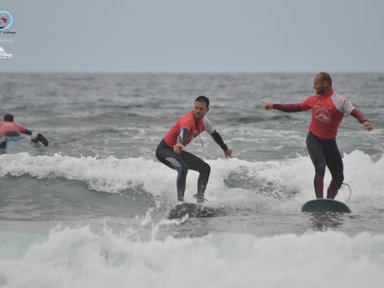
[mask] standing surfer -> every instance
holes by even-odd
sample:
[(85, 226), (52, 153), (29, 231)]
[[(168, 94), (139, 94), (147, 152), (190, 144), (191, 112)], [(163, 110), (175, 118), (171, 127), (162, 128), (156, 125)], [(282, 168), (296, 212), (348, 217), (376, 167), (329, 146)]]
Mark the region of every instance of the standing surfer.
[(324, 71), (315, 75), (313, 88), (315, 89), (316, 95), (310, 96), (304, 101), (298, 104), (274, 104), (269, 102), (263, 101), (262, 102), (266, 110), (276, 109), (285, 112), (300, 112), (312, 109), (312, 119), (310, 124), (306, 142), (308, 152), (315, 168), (314, 186), (315, 192), (317, 198), (323, 198), (323, 182), (326, 166), (331, 171), (332, 179), (327, 191), (327, 198), (334, 199), (343, 182), (344, 179), (342, 158), (337, 146), (336, 139), (338, 128), (346, 112), (355, 117), (359, 122), (363, 124), (363, 128), (368, 131), (373, 130), (373, 126), (367, 119), (365, 115), (353, 106), (351, 102), (334, 91), (332, 87), (332, 80), (329, 74)]
[(210, 173), (210, 166), (201, 159), (191, 153), (184, 150), (185, 146), (188, 144), (203, 131), (207, 131), (222, 149), (226, 158), (232, 158), (232, 149), (229, 149), (218, 132), (214, 129), (211, 121), (204, 117), (209, 110), (209, 99), (204, 96), (200, 96), (195, 99), (193, 110), (179, 119), (161, 141), (156, 150), (156, 156), (160, 162), (173, 169), (177, 170), (177, 197), (179, 202), (183, 203), (186, 183), (186, 177), (189, 169), (200, 172), (198, 180), (196, 198), (198, 204), (204, 203), (204, 196)]

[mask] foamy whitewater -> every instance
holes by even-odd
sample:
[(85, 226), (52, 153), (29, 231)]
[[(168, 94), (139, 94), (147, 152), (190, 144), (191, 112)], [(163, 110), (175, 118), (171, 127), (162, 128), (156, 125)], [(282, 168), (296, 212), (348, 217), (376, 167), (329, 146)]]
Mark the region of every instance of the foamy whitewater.
[[(314, 170), (305, 147), (305, 139), (311, 115), (307, 112), (289, 114), (263, 110), (260, 100), (284, 103), (297, 103), (312, 95), (313, 74), (2, 74), (0, 78), (1, 116), (11, 112), (17, 121), (36, 133), (43, 133), (50, 142), (49, 148), (30, 143), (29, 136), (16, 146), (0, 153), (0, 287), (263, 287), (382, 287), (384, 266), (384, 112), (384, 74), (333, 74), (334, 89), (347, 98), (368, 117), (375, 127), (373, 132), (367, 133), (355, 118), (345, 115), (337, 139), (343, 157), (345, 180), (353, 190), (342, 189), (336, 199), (347, 203), (353, 213), (347, 214), (315, 214), (299, 212), (305, 202), (314, 198), (313, 184)], [(220, 147), (205, 133), (188, 145), (187, 150), (204, 159), (212, 167), (206, 195), (209, 206), (216, 207), (219, 212), (214, 218), (188, 218), (169, 220), (166, 215), (176, 203), (176, 172), (158, 162), (154, 154), (158, 143), (178, 118), (191, 110), (195, 97), (206, 94), (211, 100), (211, 109), (207, 116), (234, 153), (234, 159), (225, 159)], [(187, 180), (186, 201), (193, 201), (198, 174), (190, 170)], [(327, 170), (325, 186), (331, 181)]]

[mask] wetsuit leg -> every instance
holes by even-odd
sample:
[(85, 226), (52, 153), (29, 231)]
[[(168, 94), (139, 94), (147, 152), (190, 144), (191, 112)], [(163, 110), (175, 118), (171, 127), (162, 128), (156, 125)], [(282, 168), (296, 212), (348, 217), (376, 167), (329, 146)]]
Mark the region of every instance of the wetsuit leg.
[(1, 141), (0, 144), (0, 149), (4, 149), (6, 147), (7, 143), (7, 141)]
[(332, 175), (332, 179), (327, 191), (327, 198), (334, 199), (343, 182), (344, 178), (343, 169), (343, 161), (336, 142), (336, 137), (331, 139), (327, 140), (326, 147), (324, 151), (324, 156), (326, 164)]
[(177, 179), (177, 191), (178, 201), (183, 201), (185, 192), (186, 180), (187, 174), (189, 169), (199, 172), (199, 176), (197, 186), (197, 200), (204, 201), (204, 195), (207, 185), (210, 173), (210, 166), (198, 157), (189, 152), (183, 151), (179, 154), (175, 153), (172, 148), (167, 145), (163, 139), (156, 150), (156, 155), (159, 161), (171, 168), (177, 170), (178, 174)]
[(199, 202), (203, 202), (204, 200), (204, 196), (210, 174), (210, 167), (208, 164), (198, 157), (188, 152), (184, 151), (183, 150), (180, 154), (180, 155), (184, 161), (188, 164), (189, 169), (199, 172), (199, 176), (197, 184), (197, 193), (196, 197)]
[(186, 179), (188, 171), (188, 164), (184, 161), (182, 157), (174, 152), (172, 148), (167, 145), (163, 139), (158, 146), (156, 150), (156, 156), (160, 162), (171, 168), (176, 170), (178, 172), (177, 179), (177, 195), (178, 201), (184, 201), (184, 196), (186, 183)]
[(320, 139), (310, 132), (309, 132), (307, 136), (306, 143), (307, 149), (311, 159), (315, 168), (314, 186), (315, 190), (315, 194), (317, 198), (323, 198), (323, 181), (325, 173), (326, 163), (323, 153), (324, 148), (321, 139)]
[(36, 137), (31, 139), (32, 142), (35, 143), (39, 142), (40, 141), (44, 146), (48, 146), (49, 144), (48, 140), (40, 133), (38, 133)]
[(20, 133), (18, 131), (14, 131), (10, 130), (12, 131), (6, 131), (2, 136), (1, 134), (0, 141), (0, 149), (5, 149), (7, 145), (7, 142), (12, 140), (16, 140), (21, 137)]

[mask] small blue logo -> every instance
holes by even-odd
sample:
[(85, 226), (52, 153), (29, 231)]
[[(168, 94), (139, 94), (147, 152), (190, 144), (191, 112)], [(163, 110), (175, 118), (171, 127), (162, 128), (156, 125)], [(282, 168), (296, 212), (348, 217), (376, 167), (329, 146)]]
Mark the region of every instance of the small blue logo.
[(13, 23), (13, 16), (9, 11), (5, 10), (0, 10), (0, 31), (2, 31), (9, 30), (11, 27)]

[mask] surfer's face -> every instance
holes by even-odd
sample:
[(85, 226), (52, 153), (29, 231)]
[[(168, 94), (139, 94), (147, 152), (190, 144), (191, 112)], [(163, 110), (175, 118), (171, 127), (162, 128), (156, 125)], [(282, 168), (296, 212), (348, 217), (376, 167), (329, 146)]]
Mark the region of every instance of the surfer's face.
[(327, 82), (322, 80), (321, 75), (316, 75), (314, 82), (313, 88), (314, 90), (315, 88), (316, 94), (320, 95), (321, 94), (325, 94), (326, 89), (328, 85), (327, 86)]
[(209, 110), (208, 106), (207, 108), (207, 103), (203, 102), (196, 101), (194, 104), (194, 115), (197, 120), (199, 120), (203, 119), (205, 115)]

